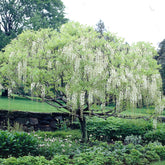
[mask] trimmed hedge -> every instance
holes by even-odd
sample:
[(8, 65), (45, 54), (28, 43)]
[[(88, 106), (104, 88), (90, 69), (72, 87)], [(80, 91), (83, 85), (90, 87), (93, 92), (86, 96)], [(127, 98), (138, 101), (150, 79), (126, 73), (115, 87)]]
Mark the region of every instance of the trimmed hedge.
[(165, 129), (155, 129), (157, 130), (150, 131), (146, 133), (143, 137), (143, 138), (146, 143), (149, 142), (159, 141), (160, 142), (164, 145), (165, 145)]
[(122, 119), (111, 117), (110, 117), (106, 120), (100, 118), (94, 117), (89, 119), (88, 120), (87, 125), (87, 129), (89, 137), (91, 136), (94, 138), (99, 140), (110, 141), (113, 139), (113, 141), (120, 140), (124, 140), (126, 136), (135, 135), (142, 136), (149, 131), (153, 129), (152, 122), (141, 120), (143, 119), (136, 120)]

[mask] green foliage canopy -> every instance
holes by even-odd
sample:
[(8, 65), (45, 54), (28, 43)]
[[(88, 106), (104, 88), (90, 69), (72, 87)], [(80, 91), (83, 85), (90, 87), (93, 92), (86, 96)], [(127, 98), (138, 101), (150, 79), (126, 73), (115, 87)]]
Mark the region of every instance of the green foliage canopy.
[(124, 40), (110, 33), (105, 34), (110, 38), (114, 38), (115, 42), (106, 40), (103, 38), (98, 38), (98, 35), (93, 28), (71, 22), (64, 25), (60, 28), (60, 33), (51, 29), (43, 29), (39, 31), (27, 31), (21, 34), (6, 47), (4, 53), (2, 53), (4, 63), (1, 66), (1, 72), (2, 80), (7, 79), (8, 81), (8, 87), (14, 92), (19, 91), (20, 87), (27, 94), (42, 97), (45, 101), (49, 99), (56, 102), (60, 100), (59, 105), (63, 106), (64, 102), (66, 106), (65, 108), (76, 115), (81, 116), (87, 111), (93, 109), (93, 105), (100, 104), (103, 111), (106, 104), (114, 101), (116, 105), (116, 112), (123, 110), (124, 106), (133, 106), (154, 105), (157, 112), (162, 112), (164, 105), (162, 101), (161, 87), (162, 85), (157, 63), (153, 58), (157, 53), (149, 43), (140, 42), (131, 46), (128, 53), (126, 46), (125, 48)]
[[(60, 26), (68, 21), (65, 17), (64, 15), (64, 11), (65, 7), (62, 1), (60, 0), (8, 0), (1, 0), (0, 3), (0, 34), (5, 42), (0, 42), (0, 49), (1, 49), (5, 46), (4, 43), (9, 43), (10, 40), (14, 38), (24, 30), (26, 29), (30, 29), (37, 30), (41, 28), (52, 28), (58, 30)], [(4, 34), (4, 36), (1, 35)]]

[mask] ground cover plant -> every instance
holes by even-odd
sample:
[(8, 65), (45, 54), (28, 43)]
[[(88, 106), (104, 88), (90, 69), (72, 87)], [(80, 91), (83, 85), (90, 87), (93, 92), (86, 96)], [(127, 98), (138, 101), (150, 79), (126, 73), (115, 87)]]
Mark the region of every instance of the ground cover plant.
[[(144, 144), (142, 144), (137, 141), (135, 143), (127, 138), (127, 144), (125, 144), (121, 141), (116, 141), (112, 143), (109, 143), (91, 139), (88, 143), (82, 143), (78, 136), (71, 131), (70, 134), (63, 135), (65, 134), (62, 130), (61, 133), (62, 139), (60, 136), (56, 137), (55, 132), (49, 133), (43, 133), (39, 132), (27, 133), (0, 131), (1, 135), (0, 159), (0, 163), (5, 165), (9, 164), (16, 165), (21, 164), (28, 165), (32, 164), (36, 165), (41, 164), (47, 164), (51, 165), (55, 164), (64, 165), (68, 164), (83, 165), (91, 164), (101, 165), (105, 164), (124, 165), (138, 165), (149, 164), (152, 162), (165, 160), (165, 146), (158, 142), (151, 142)], [(28, 152), (22, 152), (21, 148), (26, 146), (26, 145), (30, 146)], [(1, 137), (7, 137), (4, 135), (7, 135), (8, 140)], [(135, 140), (135, 136), (131, 138)], [(6, 144), (3, 142), (8, 142)], [(5, 148), (7, 145), (7, 150)]]

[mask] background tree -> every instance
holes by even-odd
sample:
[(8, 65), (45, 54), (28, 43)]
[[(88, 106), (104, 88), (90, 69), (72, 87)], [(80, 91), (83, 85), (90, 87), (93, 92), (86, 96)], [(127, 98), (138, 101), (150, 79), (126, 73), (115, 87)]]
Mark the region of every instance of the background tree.
[(14, 38), (19, 34), (25, 29), (32, 29), (37, 30), (41, 28), (52, 28), (58, 30), (61, 25), (67, 22), (67, 20), (64, 16), (64, 10), (65, 8), (63, 2), (60, 0), (27, 0), (29, 1), (23, 0), (1, 0), (0, 3), (0, 34), (4, 36), (3, 38), (4, 42), (0, 45), (1, 50), (5, 45), (4, 43), (9, 43), (10, 40)]
[(37, 30), (41, 28), (52, 28), (58, 30), (59, 30), (60, 26), (68, 21), (68, 19), (66, 19), (64, 15), (65, 15), (64, 11), (65, 7), (62, 1), (60, 0), (29, 0), (28, 2), (26, 1), (23, 2), (23, 6), (24, 5), (28, 7), (27, 10), (28, 16), (30, 17), (28, 21), (27, 20), (27, 25), (28, 27), (34, 29), (32, 30)]
[(154, 57), (157, 59), (159, 65), (160, 64), (161, 64), (160, 75), (161, 73), (163, 88), (163, 93), (165, 96), (165, 38), (164, 40), (160, 42), (158, 49), (158, 56)]
[(0, 39), (1, 37), (0, 44), (0, 50), (2, 50), (2, 48), (3, 48), (9, 43), (11, 38), (9, 36), (5, 35), (5, 33), (4, 32), (0, 30)]
[[(5, 80), (3, 76), (7, 77), (8, 82), (8, 88), (15, 92), (19, 92), (21, 95), (20, 88), (26, 95), (30, 95), (43, 98), (42, 100), (53, 106), (62, 110), (66, 109), (71, 115), (79, 119), (81, 127), (83, 141), (86, 141), (87, 137), (85, 115), (103, 115), (107, 116), (116, 115), (127, 107), (148, 106), (152, 105), (155, 106), (155, 111), (160, 113), (163, 109), (164, 105), (162, 102), (161, 87), (161, 78), (158, 69), (159, 67), (153, 57), (157, 53), (150, 44), (141, 42), (134, 45), (130, 48), (129, 53), (123, 48), (124, 40), (115, 36), (112, 37), (117, 41), (115, 42), (106, 40), (103, 38), (98, 38), (98, 33), (93, 29), (77, 23), (71, 22), (62, 26), (59, 32), (48, 29), (44, 29), (39, 31), (27, 31), (21, 34), (18, 38), (14, 40), (5, 48), (5, 52), (3, 52), (4, 62), (0, 68), (1, 76), (2, 76), (1, 81)], [(106, 105), (111, 103), (115, 103), (115, 108), (106, 110)], [(113, 34), (107, 33), (110, 37)]]
[(100, 32), (100, 37), (102, 37), (104, 32), (108, 31), (106, 30), (104, 22), (101, 20), (100, 19), (96, 25), (95, 29), (99, 34)]

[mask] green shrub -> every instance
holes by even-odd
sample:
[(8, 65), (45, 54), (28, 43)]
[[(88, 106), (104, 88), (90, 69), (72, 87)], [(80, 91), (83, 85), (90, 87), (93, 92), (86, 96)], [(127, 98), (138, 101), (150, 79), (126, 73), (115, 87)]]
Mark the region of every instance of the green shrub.
[(160, 146), (155, 146), (155, 152), (159, 155), (161, 160), (165, 160), (165, 146), (164, 146), (158, 145)]
[(147, 151), (150, 151), (155, 152), (155, 154), (159, 155), (159, 156), (161, 160), (165, 160), (165, 145), (164, 147), (161, 143), (157, 142), (153, 142), (155, 143), (150, 143), (144, 147), (147, 153)]
[(111, 155), (108, 155), (106, 156), (108, 160), (109, 161), (105, 164), (108, 165), (119, 165), (123, 164), (121, 161), (117, 160), (118, 159), (114, 156), (110, 154)]
[(11, 157), (7, 159), (4, 159), (3, 164), (6, 165), (19, 165), (17, 159), (15, 157)]
[(125, 140), (124, 138), (124, 143), (126, 144), (130, 144), (131, 143), (135, 145), (140, 144), (142, 144), (142, 140), (141, 136), (132, 135), (130, 136), (126, 136)]
[(38, 143), (36, 138), (31, 135), (28, 134), (23, 132), (16, 132), (0, 131), (0, 157), (6, 158), (10, 156), (19, 157), (19, 156), (23, 156), (31, 154), (32, 155), (36, 155), (38, 151)]
[(3, 164), (4, 160), (5, 159), (0, 158), (0, 164)]
[(156, 161), (160, 161), (160, 158), (158, 154), (154, 151), (146, 151), (145, 156), (148, 160), (150, 162)]
[(25, 157), (21, 157), (17, 159), (19, 164), (20, 165), (50, 165), (50, 162), (49, 161), (44, 158), (46, 157), (40, 156), (35, 157), (33, 156), (23, 156)]
[(146, 143), (151, 142), (158, 141), (162, 143), (164, 146), (165, 144), (165, 129), (157, 129), (153, 131), (150, 131), (146, 133), (145, 134), (143, 138)]
[(101, 140), (107, 141), (116, 140), (124, 140), (126, 136), (135, 135), (140, 136), (144, 135), (148, 131), (153, 129), (152, 124), (152, 122), (142, 120), (138, 119), (140, 120), (119, 119), (119, 118), (110, 117), (106, 120), (95, 117), (88, 119), (87, 124), (87, 129), (89, 137), (91, 136), (96, 139)]
[(126, 165), (134, 165), (138, 163), (138, 161), (139, 163), (142, 157), (143, 159), (142, 153), (141, 153), (137, 150), (136, 149), (132, 149), (129, 154), (125, 154), (124, 159), (125, 157), (125, 161), (124, 161)]
[(39, 154), (47, 158), (47, 159), (51, 159), (55, 156), (53, 155), (67, 155), (72, 156), (80, 152), (80, 144), (77, 140), (73, 141), (70, 141), (72, 140), (65, 138), (67, 139), (63, 139), (56, 137), (58, 138), (46, 138), (40, 143), (39, 148)]
[(67, 155), (55, 155), (54, 158), (49, 162), (53, 165), (68, 165), (70, 161), (69, 156)]
[(147, 132), (153, 129), (153, 124), (152, 122), (143, 120), (144, 119), (133, 120), (127, 119), (129, 120), (123, 119), (122, 120), (122, 124), (120, 126), (119, 132), (117, 133), (121, 134), (121, 135), (124, 139), (127, 136), (133, 135), (142, 136)]
[(51, 163), (42, 156), (41, 157), (25, 156), (24, 157), (20, 157), (16, 159), (17, 158), (11, 157), (7, 159), (3, 159), (2, 165), (50, 165)]
[(88, 152), (86, 153), (82, 153), (76, 156), (73, 160), (73, 164), (78, 165), (88, 165), (86, 164), (91, 165), (95, 164), (93, 165), (99, 165), (108, 164), (106, 165), (110, 164), (110, 158), (106, 157), (105, 156), (103, 153), (99, 152)]

